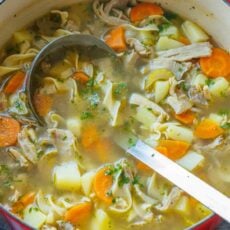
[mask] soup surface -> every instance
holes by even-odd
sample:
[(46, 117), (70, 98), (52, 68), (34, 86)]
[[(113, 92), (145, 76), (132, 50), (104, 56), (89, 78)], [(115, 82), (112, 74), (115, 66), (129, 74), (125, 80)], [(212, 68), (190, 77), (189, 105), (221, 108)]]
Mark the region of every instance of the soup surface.
[[(14, 33), (12, 38), (0, 52), (0, 190), (0, 203), (7, 209), (36, 229), (124, 230), (129, 229), (182, 229), (192, 225), (211, 214), (208, 209), (178, 188), (157, 174), (145, 165), (129, 156), (120, 146), (124, 141), (127, 148), (133, 146), (137, 137), (212, 185), (228, 196), (230, 195), (229, 138), (230, 123), (229, 116), (229, 101), (230, 55), (225, 51), (216, 47), (204, 30), (194, 23), (151, 3), (139, 3), (135, 1), (96, 1), (79, 4), (63, 9), (53, 10), (26, 28)], [(26, 73), (37, 53), (48, 43), (58, 37), (68, 35), (73, 33), (91, 34), (105, 41), (117, 54), (119, 61), (108, 55), (104, 55), (99, 51), (96, 55), (89, 50), (70, 47), (61, 52), (55, 53), (42, 61), (36, 74), (37, 86), (33, 96), (33, 102), (37, 112), (46, 123), (46, 127), (42, 127), (33, 116), (29, 107), (25, 87)]]

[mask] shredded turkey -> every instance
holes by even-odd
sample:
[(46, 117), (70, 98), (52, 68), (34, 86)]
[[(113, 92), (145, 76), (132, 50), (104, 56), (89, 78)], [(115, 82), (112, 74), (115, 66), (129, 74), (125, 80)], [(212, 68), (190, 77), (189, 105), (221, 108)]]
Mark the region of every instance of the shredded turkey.
[(170, 59), (166, 58), (157, 58), (159, 59), (154, 59), (150, 61), (149, 65), (149, 69), (151, 70), (162, 69), (167, 69), (171, 71), (175, 76), (177, 80), (181, 80), (185, 73), (191, 69), (192, 63), (190, 62), (180, 63)]
[(188, 110), (193, 106), (189, 99), (184, 95), (179, 96), (179, 98), (176, 94), (172, 96), (170, 96), (166, 99), (166, 103), (170, 105), (173, 109), (176, 114), (180, 114)]
[(206, 91), (198, 88), (196, 87), (191, 87), (188, 91), (188, 95), (189, 97), (192, 102), (193, 103), (198, 106), (207, 106), (208, 104), (209, 95), (207, 95)]
[(211, 55), (212, 51), (212, 45), (208, 42), (205, 42), (201, 43), (196, 43), (189, 45), (177, 48), (171, 49), (164, 51), (160, 51), (157, 53), (160, 58), (168, 58), (175, 61), (188, 61), (195, 58), (206, 57)]

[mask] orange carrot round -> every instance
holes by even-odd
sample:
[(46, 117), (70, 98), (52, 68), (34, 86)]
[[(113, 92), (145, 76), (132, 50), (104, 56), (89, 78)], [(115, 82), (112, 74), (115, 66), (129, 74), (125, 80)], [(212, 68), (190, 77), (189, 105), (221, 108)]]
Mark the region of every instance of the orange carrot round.
[(5, 117), (1, 116), (0, 119), (0, 147), (5, 147), (9, 146), (14, 145), (17, 143), (17, 138), (20, 131), (20, 125), (18, 121), (14, 119), (9, 117)]
[(108, 193), (113, 183), (113, 179), (111, 175), (108, 175), (106, 174), (109, 169), (109, 167), (105, 167), (101, 169), (96, 173), (93, 183), (93, 186), (96, 196), (101, 200), (107, 204), (111, 204), (112, 200), (112, 197), (108, 195)]
[(112, 144), (110, 140), (105, 138), (100, 138), (96, 143), (95, 141), (94, 148), (94, 149), (100, 162), (104, 163), (108, 162), (109, 158), (109, 155), (111, 151), (111, 146)]
[(23, 211), (23, 209), (27, 208), (25, 207), (34, 202), (36, 194), (35, 192), (31, 192), (29, 193), (28, 193), (21, 197), (18, 201), (13, 204), (12, 208), (12, 212), (14, 213), (18, 213), (22, 211)]
[(142, 20), (152, 15), (163, 15), (164, 13), (164, 12), (161, 7), (155, 4), (151, 3), (145, 3), (143, 2), (138, 4), (132, 8), (130, 14), (130, 18), (131, 22), (137, 22)]
[(15, 93), (17, 90), (21, 88), (25, 79), (25, 73), (20, 71), (17, 72), (17, 73), (13, 75), (9, 81), (4, 89), (4, 93), (9, 94)]
[(170, 140), (161, 140), (158, 147), (156, 149), (164, 155), (165, 155), (169, 158), (173, 160), (177, 160), (184, 156), (187, 152), (190, 146), (190, 144), (186, 142), (182, 141)]
[(118, 52), (123, 52), (127, 49), (125, 37), (125, 31), (123, 27), (120, 26), (114, 29), (107, 35), (105, 39), (105, 43), (113, 49)]
[(76, 224), (81, 222), (87, 220), (87, 219), (90, 215), (92, 211), (92, 204), (89, 202), (85, 202), (76, 205), (67, 210), (64, 215), (64, 220), (73, 223), (71, 224)]
[(190, 125), (191, 123), (192, 125), (195, 118), (194, 112), (193, 114), (191, 111), (187, 111), (181, 114), (175, 114), (175, 118), (184, 124)]
[(82, 131), (81, 139), (81, 143), (84, 148), (88, 148), (92, 147), (93, 144), (99, 140), (99, 132), (96, 126), (97, 125), (91, 124), (89, 125), (87, 125)]
[(89, 76), (83, 72), (81, 71), (75, 73), (73, 78), (77, 81), (81, 83), (82, 84), (86, 84), (89, 80)]
[(210, 139), (215, 138), (224, 133), (224, 130), (214, 121), (210, 119), (203, 119), (198, 125), (195, 130), (195, 134), (198, 138), (205, 139)]
[(200, 65), (203, 72), (209, 77), (214, 78), (222, 76), (223, 77), (229, 77), (230, 75), (230, 56), (227, 52), (222, 49), (218, 48), (214, 48), (213, 51), (212, 55), (209, 57), (205, 57), (200, 59)]
[(37, 111), (40, 116), (46, 116), (50, 110), (52, 106), (53, 102), (53, 101), (51, 97), (47, 95), (36, 93), (34, 96), (34, 104)]
[(188, 40), (189, 39), (184, 36), (180, 36), (178, 39), (178, 41), (186, 45), (190, 45), (192, 43)]

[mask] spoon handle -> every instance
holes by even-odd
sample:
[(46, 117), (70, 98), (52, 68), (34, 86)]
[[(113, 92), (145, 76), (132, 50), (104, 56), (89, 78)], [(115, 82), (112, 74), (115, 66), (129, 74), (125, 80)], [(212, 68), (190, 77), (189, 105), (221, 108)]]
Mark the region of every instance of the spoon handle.
[(155, 171), (176, 185), (206, 206), (207, 207), (227, 221), (230, 222), (230, 199), (206, 183), (174, 162), (139, 140), (138, 140), (135, 146), (132, 147), (127, 150), (126, 151), (147, 165)]

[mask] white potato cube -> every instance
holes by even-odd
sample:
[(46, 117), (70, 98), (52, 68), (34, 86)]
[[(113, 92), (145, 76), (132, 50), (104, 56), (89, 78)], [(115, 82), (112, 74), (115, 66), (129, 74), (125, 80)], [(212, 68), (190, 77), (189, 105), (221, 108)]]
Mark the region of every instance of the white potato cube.
[(165, 99), (166, 95), (167, 96), (169, 92), (170, 85), (168, 81), (157, 81), (155, 84), (154, 88), (155, 92), (154, 90), (155, 94), (155, 102), (158, 103), (162, 100)]
[(36, 229), (39, 229), (46, 221), (46, 215), (39, 210), (38, 208), (31, 205), (27, 206), (23, 213), (23, 219), (27, 224)]
[(55, 187), (60, 190), (72, 191), (79, 190), (81, 187), (81, 176), (78, 167), (77, 163), (70, 161), (72, 162), (68, 162), (62, 163), (62, 164), (55, 167), (53, 171), (53, 179)]
[(161, 51), (171, 49), (180, 47), (184, 46), (184, 44), (180, 42), (173, 39), (169, 38), (166, 36), (162, 37), (161, 36), (157, 43), (156, 45), (156, 49), (157, 51)]
[(213, 84), (210, 84), (209, 89), (210, 93), (214, 96), (218, 97), (223, 96), (225, 96), (227, 91), (229, 88), (229, 83), (226, 79), (222, 77), (219, 77), (214, 80), (213, 79)]
[(182, 29), (185, 34), (192, 43), (204, 42), (209, 40), (209, 36), (203, 31), (203, 29), (196, 24), (190, 21), (185, 21), (182, 25)]
[(184, 141), (190, 143), (193, 141), (193, 134), (192, 130), (187, 128), (175, 125), (169, 125), (166, 131), (166, 134), (169, 139), (177, 140), (182, 141)]
[(93, 181), (93, 180), (95, 176), (95, 172), (94, 171), (90, 171), (88, 172), (83, 175), (82, 174), (81, 181), (82, 189), (85, 195), (88, 196), (90, 195), (92, 189)]

